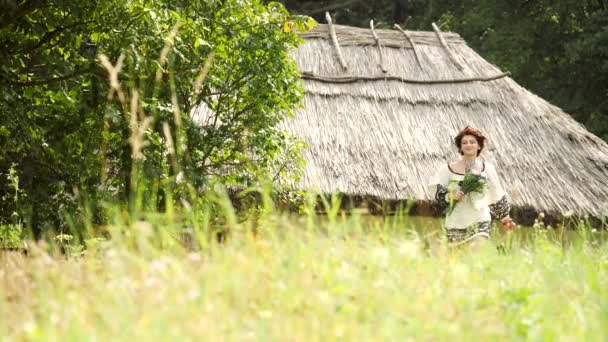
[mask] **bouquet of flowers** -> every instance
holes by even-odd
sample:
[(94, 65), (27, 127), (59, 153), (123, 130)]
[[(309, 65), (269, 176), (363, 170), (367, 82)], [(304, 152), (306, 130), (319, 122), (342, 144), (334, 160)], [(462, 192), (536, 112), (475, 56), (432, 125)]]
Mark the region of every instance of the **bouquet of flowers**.
[(460, 189), (465, 195), (474, 192), (482, 192), (486, 184), (486, 178), (479, 174), (473, 173), (465, 173), (463, 180), (459, 183)]
[[(458, 183), (461, 191), (466, 195), (477, 192), (478, 193), (482, 193), (487, 183), (486, 177), (476, 173), (468, 172), (464, 176), (463, 180)], [(448, 208), (448, 216), (454, 209), (456, 203), (451, 197), (450, 200), (450, 204)]]

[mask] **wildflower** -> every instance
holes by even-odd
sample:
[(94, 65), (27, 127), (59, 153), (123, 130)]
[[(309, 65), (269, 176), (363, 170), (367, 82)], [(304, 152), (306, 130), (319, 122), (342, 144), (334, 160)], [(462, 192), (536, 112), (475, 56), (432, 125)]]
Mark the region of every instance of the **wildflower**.
[(23, 325), (23, 329), (24, 331), (29, 333), (33, 332), (36, 327), (35, 323), (28, 321)]
[(176, 179), (176, 183), (179, 184), (183, 183), (184, 181), (184, 175), (182, 171), (181, 171), (177, 174)]

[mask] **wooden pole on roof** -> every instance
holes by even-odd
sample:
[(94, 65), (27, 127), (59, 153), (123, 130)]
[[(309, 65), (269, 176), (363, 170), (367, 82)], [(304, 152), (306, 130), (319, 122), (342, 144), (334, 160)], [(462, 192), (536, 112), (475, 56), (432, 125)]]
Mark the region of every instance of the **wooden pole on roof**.
[(326, 12), (326, 18), (329, 28), (330, 34), (332, 41), (337, 53), (339, 61), (343, 69), (345, 70), (348, 68), (346, 63), (342, 55), (341, 49), (336, 35), (335, 29), (333, 25), (331, 17), (329, 13), (330, 12)]
[(449, 57), (459, 70), (463, 71), (463, 67), (456, 58), (452, 51), (450, 50), (448, 45), (446, 41), (444, 39), (441, 33), (441, 32), (435, 23), (432, 23), (432, 26), (438, 38), (440, 43), (444, 49), (447, 53)]
[(417, 47), (410, 35), (403, 29), (397, 24), (394, 24), (394, 27), (401, 31), (409, 43), (412, 47), (417, 63), (422, 70), (423, 68), (422, 63), (421, 63), (417, 49)]
[(387, 73), (388, 70), (385, 68), (384, 63), (384, 58), (381, 44), (379, 38), (376, 33), (374, 27), (374, 22), (372, 19), (370, 22), (370, 28), (373, 36), (376, 42), (377, 48), (378, 46), (379, 56), (380, 58), (379, 65), (383, 73)]
[(398, 81), (405, 83), (420, 84), (449, 84), (492, 81), (506, 77), (511, 74), (507, 72), (489, 76), (458, 78), (429, 80), (406, 78), (399, 76), (382, 74), (384, 75), (354, 76), (325, 76), (319, 75), (309, 72), (302, 72), (302, 78), (328, 83), (355, 83), (361, 81), (377, 81), (381, 80)]

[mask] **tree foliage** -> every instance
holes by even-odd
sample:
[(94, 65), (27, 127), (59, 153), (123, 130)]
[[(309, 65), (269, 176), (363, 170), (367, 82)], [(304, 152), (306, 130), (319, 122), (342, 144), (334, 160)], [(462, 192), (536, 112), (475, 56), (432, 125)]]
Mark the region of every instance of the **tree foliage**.
[[(18, 207), (9, 195), (0, 202), (0, 224), (8, 223), (15, 212), (38, 232), (67, 226), (64, 213), (87, 213), (84, 204), (120, 199), (122, 203), (162, 209), (170, 189), (187, 201), (207, 186), (212, 178), (231, 184), (245, 184), (261, 176), (285, 171), (286, 155), (293, 158), (297, 143), (277, 128), (277, 123), (298, 104), (302, 94), (298, 70), (287, 52), (301, 42), (293, 28), (305, 29), (312, 24), (303, 17), (289, 15), (282, 5), (275, 3), (265, 5), (256, 0), (145, 1), (141, 0), (105, 0), (99, 1), (61, 0), (3, 1), (0, 25), (0, 193), (9, 193), (8, 169), (13, 166), (20, 180), (19, 189), (23, 192)], [(208, 119), (203, 125), (193, 120), (192, 114), (199, 103), (203, 103)], [(133, 193), (143, 200), (134, 204)]]

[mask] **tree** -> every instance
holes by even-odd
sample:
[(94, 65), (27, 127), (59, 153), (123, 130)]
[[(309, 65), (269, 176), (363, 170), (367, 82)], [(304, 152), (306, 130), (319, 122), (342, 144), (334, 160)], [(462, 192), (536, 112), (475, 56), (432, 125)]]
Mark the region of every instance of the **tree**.
[[(0, 34), (0, 192), (5, 193), (9, 186), (6, 171), (13, 165), (20, 180), (21, 199), (18, 209), (9, 198), (0, 202), (0, 225), (8, 222), (15, 211), (38, 233), (51, 228), (66, 228), (65, 213), (85, 219), (84, 199), (95, 204), (103, 199), (153, 208), (163, 207), (166, 189), (192, 195), (202, 191), (213, 177), (228, 183), (243, 184), (271, 171), (296, 145), (276, 126), (298, 104), (302, 94), (298, 71), (287, 52), (301, 42), (291, 27), (303, 28), (312, 24), (302, 17), (292, 16), (279, 4), (262, 5), (258, 0), (145, 1), (138, 0), (68, 1), (58, 0), (30, 1), (4, 2)], [(202, 127), (192, 120), (191, 114), (198, 103), (204, 103), (211, 114), (211, 124)], [(133, 200), (134, 192), (147, 200), (140, 203)]]

